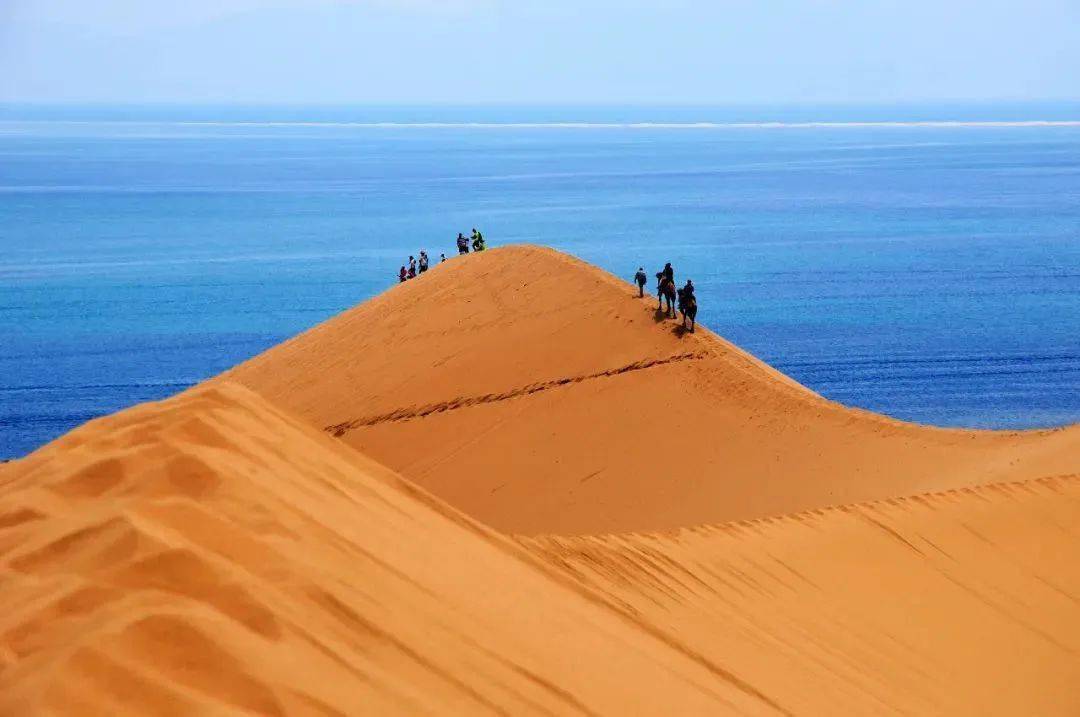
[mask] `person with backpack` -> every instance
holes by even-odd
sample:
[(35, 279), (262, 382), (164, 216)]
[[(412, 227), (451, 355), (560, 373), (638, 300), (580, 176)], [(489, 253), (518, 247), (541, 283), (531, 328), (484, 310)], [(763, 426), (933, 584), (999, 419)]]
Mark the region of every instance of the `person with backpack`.
[(643, 291), (644, 287), (647, 282), (647, 276), (642, 267), (639, 267), (635, 275), (635, 282), (639, 289), (639, 298), (644, 296)]

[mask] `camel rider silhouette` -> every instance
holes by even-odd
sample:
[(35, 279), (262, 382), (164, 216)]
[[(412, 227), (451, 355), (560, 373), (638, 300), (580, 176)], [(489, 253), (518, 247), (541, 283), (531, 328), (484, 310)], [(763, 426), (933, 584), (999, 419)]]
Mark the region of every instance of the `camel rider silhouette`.
[(662, 292), (662, 288), (665, 281), (671, 281), (674, 286), (674, 273), (670, 262), (667, 262), (662, 270), (657, 273), (658, 285), (657, 284), (658, 292), (658, 297)]
[(682, 290), (684, 296), (688, 299), (695, 299), (695, 288), (691, 280), (688, 279)]

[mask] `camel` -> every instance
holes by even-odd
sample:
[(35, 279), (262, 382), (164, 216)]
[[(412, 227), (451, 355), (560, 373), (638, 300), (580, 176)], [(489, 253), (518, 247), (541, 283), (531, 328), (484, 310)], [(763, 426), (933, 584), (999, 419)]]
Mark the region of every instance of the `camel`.
[(675, 318), (676, 296), (676, 290), (674, 282), (671, 279), (661, 276), (658, 288), (658, 305), (657, 310), (660, 311), (665, 300), (666, 302), (666, 313), (669, 318)]
[[(684, 289), (678, 289), (678, 307), (683, 319), (683, 328), (694, 334), (696, 323), (697, 306), (696, 297), (692, 294), (687, 294)], [(687, 319), (690, 319), (690, 325), (687, 329)]]

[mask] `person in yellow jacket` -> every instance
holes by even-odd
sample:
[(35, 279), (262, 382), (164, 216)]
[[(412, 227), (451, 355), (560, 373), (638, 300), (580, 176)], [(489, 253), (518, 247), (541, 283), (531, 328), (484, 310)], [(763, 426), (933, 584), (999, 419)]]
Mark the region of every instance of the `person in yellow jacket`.
[(471, 238), (473, 251), (482, 251), (486, 248), (484, 239), (482, 234), (474, 227), (472, 230)]

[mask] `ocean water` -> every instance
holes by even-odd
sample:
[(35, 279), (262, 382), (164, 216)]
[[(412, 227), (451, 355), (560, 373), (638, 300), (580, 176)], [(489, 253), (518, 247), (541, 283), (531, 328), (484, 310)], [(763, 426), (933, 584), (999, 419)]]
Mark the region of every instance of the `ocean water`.
[(775, 108), (211, 108), (5, 107), (0, 114), (0, 458), (20, 456), (88, 419), (177, 392), (395, 284), (397, 269), (410, 253), (452, 254), (456, 233), (480, 226), (491, 245), (531, 241), (558, 247), (629, 279), (640, 264), (652, 274), (666, 261), (698, 286), (701, 322), (828, 397), (908, 420), (947, 426), (1040, 427), (1080, 421), (1080, 105), (984, 105), (967, 107)]

